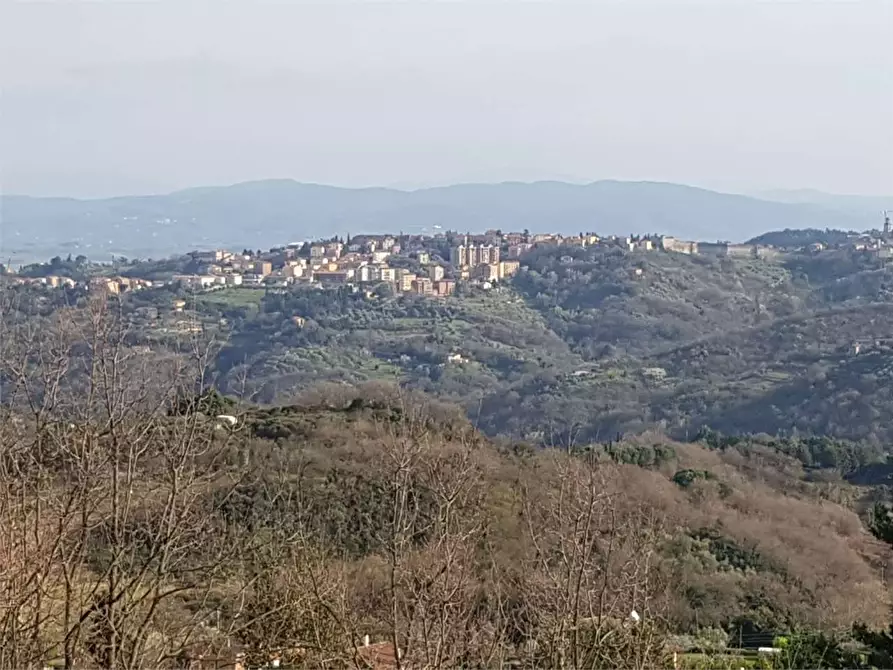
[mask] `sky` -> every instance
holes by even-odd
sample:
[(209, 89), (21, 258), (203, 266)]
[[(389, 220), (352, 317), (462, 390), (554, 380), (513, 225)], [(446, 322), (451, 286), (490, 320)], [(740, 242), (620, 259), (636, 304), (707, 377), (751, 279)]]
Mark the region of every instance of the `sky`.
[(88, 197), (168, 191), (188, 187), (276, 177), (347, 186), (418, 187), (459, 182), (554, 179), (582, 182), (604, 179), (672, 181), (737, 192), (808, 188), (851, 194), (893, 194), (893, 0), (727, 0), (449, 1), (355, 2), (151, 1), (0, 0), (0, 185), (5, 193)]

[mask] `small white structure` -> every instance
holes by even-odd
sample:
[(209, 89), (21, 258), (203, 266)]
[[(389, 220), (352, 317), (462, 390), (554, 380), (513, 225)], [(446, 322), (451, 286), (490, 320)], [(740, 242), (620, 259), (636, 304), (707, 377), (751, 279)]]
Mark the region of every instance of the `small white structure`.
[(217, 427), (220, 428), (224, 427), (224, 425), (231, 427), (235, 427), (238, 423), (238, 419), (234, 416), (230, 415), (219, 415), (216, 417), (217, 421)]
[(658, 367), (648, 367), (641, 370), (642, 374), (646, 377), (653, 380), (664, 380), (667, 376), (667, 372), (664, 368)]

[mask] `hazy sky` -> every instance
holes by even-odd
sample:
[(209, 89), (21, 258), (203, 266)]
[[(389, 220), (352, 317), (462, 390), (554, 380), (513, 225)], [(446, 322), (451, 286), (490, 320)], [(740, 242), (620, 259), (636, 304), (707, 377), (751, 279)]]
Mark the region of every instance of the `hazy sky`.
[(810, 187), (839, 193), (893, 193), (893, 0), (782, 1), (708, 0), (546, 2), (363, 2), (277, 3), (248, 1), (96, 2), (0, 0), (0, 50), (2, 187), (8, 193), (95, 195), (164, 191), (180, 187), (276, 177), (342, 185), (425, 185), (462, 181), (640, 179), (674, 181), (735, 190)]

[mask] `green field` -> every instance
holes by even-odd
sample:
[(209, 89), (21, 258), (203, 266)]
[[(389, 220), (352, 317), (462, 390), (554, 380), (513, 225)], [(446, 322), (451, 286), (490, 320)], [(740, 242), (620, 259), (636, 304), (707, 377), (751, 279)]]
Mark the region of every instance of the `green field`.
[(195, 297), (197, 302), (215, 306), (232, 307), (258, 307), (263, 299), (265, 292), (264, 288), (246, 287), (241, 287), (237, 288), (228, 288), (201, 294)]

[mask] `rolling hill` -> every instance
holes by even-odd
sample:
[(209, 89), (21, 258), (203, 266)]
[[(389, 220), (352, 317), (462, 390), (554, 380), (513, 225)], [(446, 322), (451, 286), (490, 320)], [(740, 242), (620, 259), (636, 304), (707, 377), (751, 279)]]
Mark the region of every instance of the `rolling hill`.
[[(257, 315), (238, 305), (208, 304), (200, 309), (211, 324), (226, 318), (232, 329), (216, 363), (217, 383), (227, 393), (243, 389), (264, 402), (282, 400), (318, 381), (355, 383), (371, 380), (399, 381), (461, 405), (483, 431), (544, 443), (583, 443), (656, 427), (681, 440), (707, 426), (730, 433), (817, 434), (880, 443), (893, 437), (882, 417), (893, 407), (887, 388), (887, 343), (893, 322), (893, 285), (871, 259), (828, 252), (819, 256), (793, 254), (781, 263), (747, 259), (717, 259), (660, 253), (631, 253), (606, 249), (548, 249), (532, 252), (510, 286), (446, 301), (399, 298), (371, 301), (350, 293), (299, 292), (258, 298)], [(308, 322), (299, 329), (291, 321), (296, 314)]]

